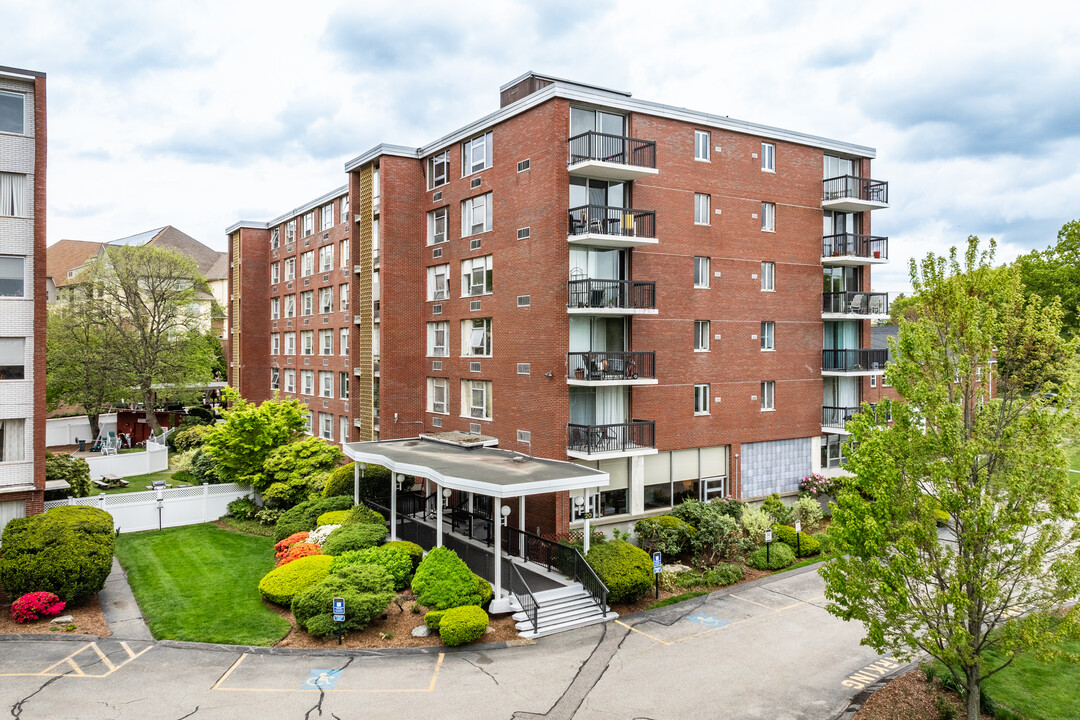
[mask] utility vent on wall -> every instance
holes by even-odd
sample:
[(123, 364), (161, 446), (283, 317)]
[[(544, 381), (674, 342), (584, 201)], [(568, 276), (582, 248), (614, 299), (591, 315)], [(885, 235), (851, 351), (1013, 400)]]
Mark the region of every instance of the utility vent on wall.
[(323, 408), (328, 408), (329, 406), (329, 404), (327, 400), (323, 400), (322, 403)]
[(480, 434), (482, 431), (481, 425), (478, 423), (470, 423), (470, 433), (476, 434)]
[(470, 372), (481, 372), (481, 362), (470, 362)]
[(306, 247), (310, 246), (310, 240), (305, 240), (304, 243), (304, 247)]
[(442, 248), (435, 248), (433, 251), (433, 258), (441, 258), (443, 252)]
[(517, 440), (520, 442), (531, 442), (531, 431), (517, 430)]
[(442, 191), (438, 191), (433, 194), (432, 200), (433, 202), (437, 202), (441, 200), (443, 196), (443, 195)]
[(470, 250), (475, 250), (480, 249), (481, 245), (481, 238), (475, 238), (470, 241)]
[(470, 302), (470, 311), (477, 311), (481, 310), (481, 300), (475, 300)]
[(324, 232), (322, 238), (324, 240), (328, 239), (329, 238), (329, 234), (328, 232)]
[(432, 364), (432, 370), (435, 371), (441, 371), (442, 369), (442, 361), (433, 361)]
[(437, 427), (442, 427), (442, 418), (435, 417), (431, 421), (432, 426)]
[(517, 363), (517, 374), (527, 375), (530, 374), (530, 363)]
[(474, 177), (470, 182), (470, 188), (473, 189), (480, 187), (482, 181), (481, 177)]
[(329, 274), (324, 274), (322, 277), (322, 281), (325, 282), (329, 281)]
[(517, 307), (529, 307), (531, 300), (531, 296), (529, 295), (517, 296)]
[(530, 159), (524, 159), (526, 160), (519, 161), (517, 165), (517, 170), (519, 173), (529, 169), (530, 167)]
[(518, 229), (517, 234), (518, 240), (528, 239), (530, 237), (531, 231), (530, 227), (526, 227)]
[(310, 279), (306, 278), (304, 280), (304, 286), (309, 286), (310, 284)]
[(442, 314), (442, 305), (440, 304), (434, 304), (432, 310), (433, 314)]

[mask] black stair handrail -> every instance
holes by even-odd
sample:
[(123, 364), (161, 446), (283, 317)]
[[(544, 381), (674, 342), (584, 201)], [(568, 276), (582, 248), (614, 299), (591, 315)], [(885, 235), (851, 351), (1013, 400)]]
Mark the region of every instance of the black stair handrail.
[(538, 631), (538, 616), (539, 604), (516, 564), (509, 558), (504, 558), (503, 562), (502, 587), (515, 597), (528, 617), (534, 633)]
[(548, 571), (556, 571), (578, 583), (588, 592), (606, 617), (608, 610), (607, 605), (608, 589), (577, 549), (571, 546), (561, 544), (522, 530), (507, 526), (503, 535), (503, 549), (509, 557), (518, 557), (527, 562), (534, 562), (547, 567)]

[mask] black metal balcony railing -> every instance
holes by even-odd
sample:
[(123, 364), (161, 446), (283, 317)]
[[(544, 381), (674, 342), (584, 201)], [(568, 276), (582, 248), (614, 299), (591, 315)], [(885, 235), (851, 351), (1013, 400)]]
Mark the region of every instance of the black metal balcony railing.
[(845, 175), (823, 180), (823, 200), (837, 200), (847, 198), (851, 198), (871, 202), (888, 203), (888, 182), (850, 175)]
[(888, 349), (823, 349), (822, 354), (822, 370), (834, 371), (880, 370), (884, 368), (888, 358)]
[(655, 379), (655, 352), (611, 351), (601, 352), (568, 352), (568, 378), (572, 378), (597, 381), (610, 380), (631, 380), (640, 378)]
[(581, 279), (568, 281), (568, 307), (579, 308), (655, 309), (656, 304), (655, 282), (616, 280)]
[(823, 313), (830, 313), (858, 315), (879, 315), (888, 314), (888, 293), (860, 292), (852, 292), (823, 292)]
[(569, 165), (592, 160), (656, 169), (656, 142), (591, 131), (572, 137), (568, 139), (569, 153)]
[(655, 423), (650, 421), (633, 420), (626, 423), (596, 425), (568, 424), (568, 449), (588, 453), (622, 452), (639, 448), (651, 448), (655, 446)]
[(568, 234), (572, 236), (582, 235), (590, 233), (634, 238), (655, 239), (655, 212), (618, 207), (597, 205), (585, 205), (568, 210)]
[(822, 257), (847, 256), (853, 256), (870, 259), (888, 259), (888, 238), (884, 237), (846, 233), (838, 234), (823, 236)]

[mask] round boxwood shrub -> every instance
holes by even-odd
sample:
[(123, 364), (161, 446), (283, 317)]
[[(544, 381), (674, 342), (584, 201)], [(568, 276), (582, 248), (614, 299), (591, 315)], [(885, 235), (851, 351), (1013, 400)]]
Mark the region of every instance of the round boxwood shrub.
[(386, 524), (386, 519), (378, 512), (362, 504), (352, 507), (349, 513), (343, 524), (373, 524), (382, 525)]
[(673, 557), (678, 555), (689, 548), (691, 539), (695, 532), (695, 528), (684, 520), (672, 515), (660, 515), (639, 520), (634, 527), (639, 545), (648, 552), (658, 550), (666, 557)]
[(425, 555), (422, 547), (415, 543), (409, 541), (397, 540), (393, 540), (385, 543), (385, 547), (399, 549), (408, 554), (412, 561), (414, 572)]
[(811, 535), (812, 538), (818, 541), (820, 547), (820, 551), (825, 554), (832, 552), (833, 546), (833, 542), (826, 532), (821, 532)]
[(298, 532), (314, 530), (318, 525), (319, 516), (329, 511), (346, 510), (352, 508), (352, 500), (348, 497), (330, 497), (328, 498), (319, 498), (303, 502), (287, 510), (280, 515), (275, 526), (274, 538), (276, 542)]
[(386, 545), (381, 546), (345, 552), (335, 557), (331, 569), (331, 574), (337, 574), (345, 567), (356, 564), (368, 564), (382, 566), (392, 577), (395, 589), (402, 589), (406, 587), (413, 570), (413, 565), (410, 557), (403, 549)]
[(417, 568), (412, 583), (412, 589), (421, 605), (437, 611), (467, 605), (481, 605), (483, 601), (477, 578), (455, 552), (445, 547), (436, 547), (430, 551)]
[(328, 576), (333, 558), (327, 555), (316, 555), (301, 558), (273, 570), (263, 577), (258, 586), (259, 591), (266, 600), (288, 607), (297, 593), (319, 582)]
[(608, 542), (591, 546), (586, 560), (609, 590), (608, 600), (612, 602), (633, 602), (652, 587), (652, 560), (647, 552), (623, 540), (613, 540)]
[(747, 565), (760, 570), (779, 570), (795, 562), (795, 552), (791, 547), (782, 542), (772, 542), (767, 553), (766, 546), (760, 547), (749, 555), (747, 559)]
[(486, 607), (493, 597), (493, 588), (491, 584), (480, 576), (474, 573), (473, 576), (477, 584), (477, 590), (481, 598), (480, 607)]
[[(359, 494), (362, 499), (376, 499), (380, 497), (388, 497), (390, 493), (390, 471), (386, 468), (378, 465), (368, 464), (360, 480)], [(342, 496), (352, 497), (354, 492), (354, 463), (348, 463), (333, 470), (330, 477), (324, 485), (322, 491), (323, 497)]]
[(383, 568), (370, 565), (352, 565), (345, 574), (331, 575), (318, 583), (296, 594), (292, 602), (291, 608), (297, 623), (315, 637), (325, 637), (335, 634), (338, 624), (333, 621), (332, 607), (334, 598), (341, 597), (345, 604), (345, 620), (341, 627), (345, 632), (363, 629), (375, 618), (382, 614), (393, 599), (392, 580)]
[(327, 525), (341, 525), (346, 524), (350, 515), (350, 510), (338, 510), (322, 513), (317, 520), (317, 527)]
[(724, 563), (720, 563), (703, 574), (703, 578), (706, 584), (720, 586), (730, 585), (742, 580), (744, 576), (743, 565)]
[(347, 524), (338, 528), (331, 533), (322, 547), (323, 553), (330, 555), (338, 555), (351, 550), (360, 550), (377, 546), (383, 542), (388, 533), (386, 526), (370, 524)]
[(83, 603), (102, 588), (110, 572), (115, 543), (112, 516), (100, 509), (86, 506), (61, 506), (42, 514), (11, 520), (3, 531), (0, 561), (0, 581), (10, 597), (17, 598), (30, 592), (44, 591), (53, 593), (70, 606)]
[(447, 611), (445, 610), (436, 610), (427, 612), (425, 615), (424, 621), (428, 628), (434, 630), (438, 630), (441, 619)]
[(798, 557), (806, 557), (819, 554), (821, 550), (820, 543), (812, 536), (805, 533), (797, 533), (793, 527), (785, 525), (773, 525), (773, 534), (774, 540), (783, 542), (796, 551)]
[(489, 619), (487, 613), (478, 606), (461, 606), (446, 610), (438, 624), (439, 633), (442, 640), (447, 646), (458, 646), (472, 642), (480, 638), (487, 628)]

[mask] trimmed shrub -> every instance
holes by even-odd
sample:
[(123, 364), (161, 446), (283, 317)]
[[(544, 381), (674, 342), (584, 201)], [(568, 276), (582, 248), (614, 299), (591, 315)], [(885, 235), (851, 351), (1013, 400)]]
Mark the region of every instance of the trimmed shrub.
[(633, 602), (652, 586), (652, 559), (645, 551), (622, 540), (613, 540), (608, 542), (590, 547), (586, 560), (609, 590), (609, 602)]
[(165, 441), (168, 446), (171, 442), (170, 450), (182, 454), (202, 446), (207, 435), (213, 432), (214, 428), (212, 424), (198, 424), (184, 427), (170, 434)]
[(740, 523), (743, 513), (748, 507), (747, 503), (729, 496), (722, 498), (714, 498), (708, 503), (718, 506), (724, 513)]
[(385, 526), (370, 524), (352, 524), (344, 525), (331, 532), (322, 547), (324, 553), (328, 555), (338, 555), (349, 550), (359, 550), (380, 545), (388, 534), (388, 530)]
[(826, 554), (832, 552), (833, 546), (833, 542), (826, 532), (821, 532), (817, 533), (814, 533), (811, 537), (819, 543), (821, 553)]
[(324, 545), (330, 534), (340, 527), (342, 525), (319, 525), (315, 530), (310, 533), (309, 537), (309, 541), (320, 546)]
[(747, 559), (747, 565), (760, 570), (779, 570), (795, 562), (795, 552), (791, 547), (781, 542), (772, 542), (767, 551), (765, 546), (760, 547), (749, 555)]
[(274, 547), (276, 554), (280, 555), (281, 554), (290, 547), (295, 544), (307, 541), (309, 537), (310, 533), (306, 531), (295, 533), (283, 539), (275, 544)]
[[(359, 492), (361, 499), (373, 499), (389, 496), (391, 475), (387, 468), (377, 465), (367, 464), (360, 481)], [(330, 477), (323, 486), (322, 493), (324, 497), (343, 496), (352, 497), (354, 490), (354, 468), (353, 463), (348, 463), (333, 470)]]
[(254, 520), (260, 509), (248, 496), (233, 500), (227, 505), (228, 515), (239, 520)]
[(265, 575), (260, 582), (258, 588), (263, 597), (267, 600), (286, 607), (290, 606), (295, 595), (301, 591), (318, 583), (328, 576), (333, 559), (326, 555), (317, 555), (302, 558), (283, 566), (276, 568)]
[(397, 540), (385, 542), (384, 547), (400, 549), (411, 557), (414, 573), (424, 556), (424, 550), (417, 544), (409, 541)]
[(317, 521), (319, 516), (328, 511), (341, 510), (346, 510), (352, 507), (352, 498), (340, 497), (314, 499), (299, 504), (292, 508), (281, 513), (275, 527), (275, 540), (280, 540), (292, 534), (297, 532), (314, 530), (318, 525)]
[(331, 574), (337, 574), (347, 566), (355, 564), (369, 564), (381, 566), (389, 573), (393, 580), (394, 588), (399, 590), (405, 588), (413, 571), (412, 560), (405, 550), (399, 547), (393, 547), (388, 544), (376, 547), (361, 550), (347, 551), (335, 557), (331, 569)]
[(743, 578), (743, 566), (734, 564), (720, 563), (716, 567), (704, 572), (692, 571), (683, 571), (666, 578), (661, 573), (661, 585), (670, 590), (675, 588), (688, 589), (706, 586), (720, 586), (729, 585), (739, 581)]
[(430, 611), (425, 614), (424, 622), (431, 630), (438, 630), (442, 618), (448, 610), (437, 610), (435, 611)]
[(790, 524), (792, 520), (793, 509), (783, 502), (778, 493), (773, 493), (765, 498), (762, 503), (762, 509), (770, 515), (775, 523), (782, 524)]
[(34, 592), (26, 594), (19, 598), (11, 605), (10, 610), (11, 617), (18, 623), (23, 623), (37, 620), (41, 618), (58, 615), (63, 611), (65, 604), (55, 594), (48, 592)]
[(695, 527), (697, 531), (690, 538), (690, 548), (704, 564), (713, 565), (717, 560), (732, 556), (737, 549), (738, 522), (727, 512), (728, 508), (720, 504), (695, 500), (686, 500), (674, 509), (673, 514)]
[(793, 507), (793, 516), (792, 520), (800, 522), (804, 530), (812, 530), (816, 529), (823, 519), (824, 514), (821, 508), (820, 502), (816, 499), (811, 497), (800, 497), (795, 503)]
[(56, 454), (47, 452), (45, 456), (45, 464), (46, 480), (66, 480), (71, 487), (61, 490), (47, 491), (47, 500), (63, 499), (69, 497), (87, 497), (90, 493), (91, 487), (88, 463), (84, 459), (75, 457), (69, 454)]
[(341, 525), (346, 524), (351, 513), (349, 510), (337, 510), (327, 512), (320, 515), (317, 520), (317, 526), (332, 525)]
[(317, 544), (306, 542), (300, 542), (294, 544), (278, 555), (277, 558), (276, 567), (281, 567), (301, 558), (308, 557), (321, 554), (321, 549)]
[(362, 504), (352, 507), (346, 520), (342, 524), (369, 524), (386, 525), (386, 519), (378, 512)]
[(682, 519), (673, 515), (661, 515), (642, 519), (635, 523), (634, 530), (640, 547), (647, 552), (660, 551), (664, 557), (675, 557), (690, 547), (691, 539), (695, 532), (695, 528)]
[(421, 605), (437, 611), (467, 605), (481, 605), (483, 601), (477, 578), (455, 552), (445, 547), (436, 547), (430, 551), (417, 568), (412, 583), (412, 589)]
[(721, 586), (730, 585), (742, 580), (744, 576), (744, 570), (742, 565), (725, 563), (719, 563), (715, 567), (704, 573), (703, 578), (707, 584)]
[(796, 533), (794, 528), (786, 525), (774, 525), (773, 532), (774, 541), (779, 541), (784, 543), (790, 547), (796, 549), (798, 557), (806, 557), (816, 555), (820, 553), (820, 544), (811, 536), (805, 533)]
[(439, 622), (439, 631), (442, 641), (449, 646), (458, 646), (472, 642), (480, 638), (484, 633), (488, 625), (489, 618), (484, 610), (476, 606), (460, 606), (446, 611)]
[(10, 520), (3, 532), (0, 562), (0, 581), (10, 597), (18, 598), (30, 592), (44, 591), (51, 592), (70, 605), (77, 605), (87, 600), (102, 588), (110, 572), (115, 543), (112, 517), (105, 511), (89, 506), (61, 506), (38, 515)]
[(480, 607), (486, 607), (493, 597), (493, 588), (490, 583), (480, 576), (474, 573), (474, 577), (477, 584), (477, 590), (481, 598)]
[[(392, 584), (390, 577), (383, 569), (376, 566), (356, 565), (350, 567), (351, 575), (332, 575), (297, 594), (292, 602), (291, 608), (297, 623), (315, 637), (329, 637), (337, 632), (338, 624), (333, 621), (332, 606), (335, 597), (341, 597), (345, 604), (345, 622), (341, 624), (345, 632), (363, 629), (374, 619), (383, 613), (394, 597), (393, 589), (388, 589)], [(360, 580), (361, 575), (367, 582)]]
[(219, 473), (216, 461), (204, 448), (200, 447), (196, 451), (192, 458), (192, 472), (197, 483), (219, 484), (225, 482)]
[(764, 542), (764, 538), (765, 532), (771, 528), (773, 522), (768, 513), (760, 508), (747, 508), (742, 517), (741, 521), (746, 534), (755, 544), (759, 545)]

